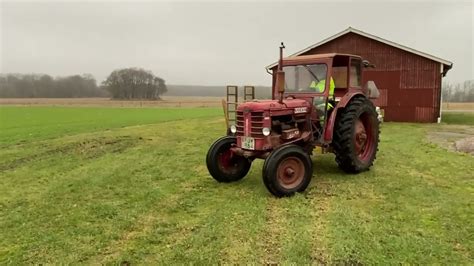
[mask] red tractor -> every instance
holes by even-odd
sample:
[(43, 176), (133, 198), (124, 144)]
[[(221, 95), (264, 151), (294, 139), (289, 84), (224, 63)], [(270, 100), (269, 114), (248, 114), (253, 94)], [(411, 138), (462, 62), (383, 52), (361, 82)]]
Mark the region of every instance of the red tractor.
[(231, 125), (228, 130), (229, 134), (214, 142), (207, 153), (206, 163), (211, 176), (219, 182), (233, 182), (242, 179), (248, 172), (254, 159), (258, 158), (265, 159), (262, 172), (264, 184), (271, 193), (278, 197), (289, 196), (305, 190), (309, 184), (313, 173), (312, 161), (310, 157), (314, 148), (318, 145), (323, 151), (335, 153), (335, 159), (339, 167), (347, 173), (357, 173), (369, 169), (375, 160), (379, 139), (379, 127), (378, 114), (370, 98), (377, 98), (379, 93), (372, 80), (362, 86), (364, 68), (374, 66), (359, 56), (346, 54), (323, 54), (299, 56), (283, 58), (283, 42), (280, 51), (280, 58), (277, 70), (273, 72), (272, 100), (256, 100), (238, 105), (236, 115), (236, 123)]

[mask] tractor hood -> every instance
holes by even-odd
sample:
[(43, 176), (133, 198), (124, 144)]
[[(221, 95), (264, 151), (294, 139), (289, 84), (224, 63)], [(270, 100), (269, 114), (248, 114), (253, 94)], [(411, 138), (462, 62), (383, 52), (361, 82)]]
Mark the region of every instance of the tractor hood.
[(267, 111), (275, 111), (293, 109), (298, 109), (294, 111), (297, 112), (298, 110), (301, 112), (308, 112), (303, 110), (309, 110), (311, 106), (309, 102), (303, 99), (285, 99), (282, 104), (277, 101), (279, 100), (256, 100), (239, 104), (237, 110), (243, 112), (248, 111), (252, 112)]

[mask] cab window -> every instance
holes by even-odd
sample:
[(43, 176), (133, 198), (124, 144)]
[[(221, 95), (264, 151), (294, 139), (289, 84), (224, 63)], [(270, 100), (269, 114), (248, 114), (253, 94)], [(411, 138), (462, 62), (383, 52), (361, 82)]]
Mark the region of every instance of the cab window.
[(337, 88), (347, 88), (347, 65), (345, 66), (337, 66), (332, 68), (332, 76), (334, 80), (336, 89)]
[(361, 75), (361, 65), (359, 60), (351, 60), (350, 71), (350, 86), (353, 87), (360, 87), (361, 85), (361, 79), (360, 81)]
[(325, 81), (327, 74), (327, 68), (326, 64), (311, 64), (313, 65), (308, 65), (286, 66), (282, 68), (285, 73), (285, 92), (311, 92), (315, 90), (314, 87), (321, 81)]

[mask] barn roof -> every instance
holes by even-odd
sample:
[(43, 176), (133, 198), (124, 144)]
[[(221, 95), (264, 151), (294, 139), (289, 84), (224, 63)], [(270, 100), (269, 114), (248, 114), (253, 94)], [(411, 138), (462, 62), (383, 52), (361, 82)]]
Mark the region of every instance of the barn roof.
[[(335, 39), (348, 33), (353, 33), (375, 40), (397, 48), (429, 59), (437, 62), (441, 63), (446, 66), (445, 71), (449, 70), (452, 67), (453, 63), (447, 60), (419, 51), (397, 43), (393, 42), (371, 34), (362, 31), (351, 27), (350, 27), (345, 30), (338, 33), (323, 40), (291, 55), (289, 57), (297, 56), (302, 54), (312, 49), (322, 45)], [(266, 69), (270, 69), (276, 66), (279, 62), (276, 62), (267, 66)]]

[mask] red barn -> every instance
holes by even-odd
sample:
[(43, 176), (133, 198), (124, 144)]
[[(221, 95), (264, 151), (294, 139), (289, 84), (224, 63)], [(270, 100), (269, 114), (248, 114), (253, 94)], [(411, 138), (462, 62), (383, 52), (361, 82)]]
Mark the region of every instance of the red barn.
[[(349, 28), (320, 42), (310, 46), (290, 56), (326, 53), (342, 53), (358, 55), (376, 65), (375, 69), (366, 69), (363, 84), (368, 80), (373, 80), (379, 89), (380, 97), (373, 102), (385, 111), (384, 121), (415, 122), (436, 122), (440, 116), (441, 100), (441, 90), (442, 78), (452, 67), (452, 62), (424, 53), (350, 27)], [(276, 63), (266, 68), (275, 70)]]

